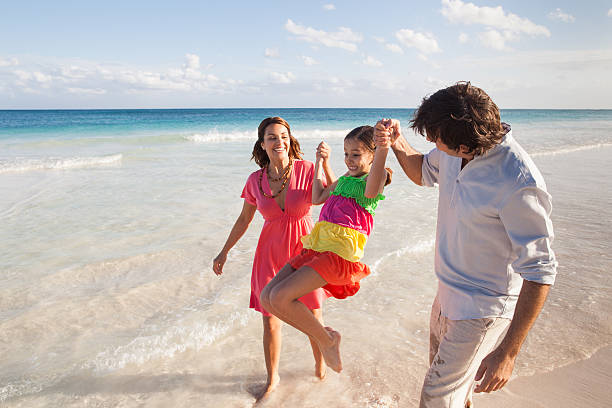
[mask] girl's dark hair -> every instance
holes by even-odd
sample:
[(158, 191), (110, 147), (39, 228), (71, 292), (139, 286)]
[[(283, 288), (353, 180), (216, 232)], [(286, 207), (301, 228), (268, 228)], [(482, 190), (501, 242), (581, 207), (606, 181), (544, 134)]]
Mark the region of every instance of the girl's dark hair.
[(415, 113), (410, 126), (433, 143), (439, 139), (452, 150), (458, 150), (461, 144), (469, 148), (469, 152), (479, 156), (501, 142), (506, 132), (501, 123), (499, 109), (489, 96), (481, 89), (472, 85), (468, 82), (459, 82), (454, 85), (438, 91), (432, 95), (423, 99), (422, 103)]
[[(374, 128), (371, 126), (365, 125), (356, 128), (351, 131), (345, 136), (344, 141), (348, 140), (355, 139), (361, 142), (364, 147), (374, 154), (376, 149), (374, 138)], [(386, 176), (385, 186), (391, 183), (392, 179), (392, 175), (393, 171), (389, 168), (385, 168), (387, 172), (387, 178)]]
[(261, 145), (264, 140), (265, 130), (271, 124), (278, 124), (282, 125), (287, 129), (290, 139), (289, 156), (291, 160), (302, 159), (302, 153), (299, 142), (297, 140), (291, 133), (290, 127), (287, 121), (279, 117), (268, 117), (262, 121), (258, 127), (258, 139), (255, 143), (253, 148), (251, 160), (253, 160), (262, 168), (268, 165), (270, 161), (266, 152)]

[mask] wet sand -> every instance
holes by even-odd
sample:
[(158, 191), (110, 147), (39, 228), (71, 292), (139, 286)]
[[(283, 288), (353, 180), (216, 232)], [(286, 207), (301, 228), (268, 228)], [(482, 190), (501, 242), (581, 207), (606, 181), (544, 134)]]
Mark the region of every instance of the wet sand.
[(611, 406), (610, 400), (612, 396), (611, 384), (612, 380), (612, 346), (608, 345), (595, 353), (588, 359), (567, 365), (549, 372), (537, 374), (532, 376), (514, 378), (501, 392), (485, 395), (476, 395), (474, 399), (475, 406), (479, 408), (508, 408), (512, 407), (531, 408), (548, 408), (585, 407), (594, 408)]

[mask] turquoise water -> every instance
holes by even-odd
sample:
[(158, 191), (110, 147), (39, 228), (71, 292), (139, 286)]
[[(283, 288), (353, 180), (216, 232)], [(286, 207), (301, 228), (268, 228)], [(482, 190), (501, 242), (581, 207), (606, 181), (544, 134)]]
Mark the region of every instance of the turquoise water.
[[(421, 152), (433, 146), (407, 128), (412, 109), (199, 109), (170, 110), (0, 111), (0, 406), (115, 406), (162, 405), (192, 406), (191, 400), (206, 406), (251, 406), (249, 387), (265, 380), (259, 314), (248, 309), (250, 267), (262, 220), (258, 215), (230, 255), (224, 275), (218, 279), (209, 268), (241, 209), (240, 193), (248, 175), (257, 168), (250, 158), (258, 123), (267, 116), (282, 116), (289, 121), (307, 159), (312, 160), (319, 140), (325, 140), (332, 146), (332, 166), (338, 175), (343, 171), (342, 139), (351, 128), (387, 117), (400, 118), (407, 140)], [(281, 365), (282, 385), (274, 406), (299, 406), (302, 401), (312, 401), (313, 406), (392, 406), (399, 397), (403, 406), (415, 406), (426, 363), (428, 308), (436, 289), (432, 269), (437, 190), (417, 187), (404, 177), (394, 157), (388, 159), (396, 174), (377, 215), (364, 260), (375, 270), (357, 297), (344, 301), (329, 301), (325, 309), (327, 322), (342, 332), (346, 371), (341, 377), (331, 373), (323, 385), (310, 382), (312, 363), (305, 338), (287, 327)], [(560, 259), (559, 280), (517, 363), (518, 376), (543, 371), (584, 358), (612, 340), (612, 327), (606, 316), (612, 311), (612, 292), (607, 276), (611, 263), (612, 179), (606, 176), (612, 171), (612, 110), (502, 110), (502, 119), (512, 125), (514, 136), (532, 156), (543, 173), (553, 198), (553, 221), (557, 236), (553, 245)], [(167, 399), (157, 391), (172, 388)]]
[[(280, 116), (288, 120), (290, 124), (307, 129), (318, 129), (323, 123), (325, 129), (344, 129), (360, 122), (371, 123), (382, 117), (392, 117), (406, 120), (411, 117), (414, 109), (322, 109), (210, 109), (126, 110), (20, 110), (0, 111), (0, 138), (22, 137), (26, 135), (30, 137), (62, 136), (78, 134), (82, 137), (119, 132), (125, 133), (183, 131), (199, 130), (208, 131), (215, 129), (225, 133), (236, 131), (252, 130), (266, 116)], [(554, 121), (571, 122), (611, 121), (612, 110), (530, 110), (514, 109), (501, 111), (502, 120), (512, 123), (550, 123)]]

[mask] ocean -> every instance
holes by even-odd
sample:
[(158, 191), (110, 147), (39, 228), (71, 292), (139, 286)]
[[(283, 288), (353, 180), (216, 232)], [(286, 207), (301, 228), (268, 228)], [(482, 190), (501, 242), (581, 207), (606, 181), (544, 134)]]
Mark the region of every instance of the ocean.
[[(223, 245), (242, 206), (240, 194), (248, 175), (258, 168), (250, 158), (259, 122), (267, 116), (285, 117), (301, 145), (305, 159), (314, 160), (315, 146), (323, 139), (332, 147), (332, 166), (337, 174), (343, 173), (342, 139), (350, 129), (386, 117), (401, 119), (408, 142), (423, 153), (434, 146), (408, 129), (412, 109), (192, 109), (188, 110), (74, 110), (0, 111), (0, 390), (0, 407), (252, 407), (252, 391), (266, 379), (261, 337), (261, 314), (249, 309), (251, 263), (262, 222), (259, 214), (231, 253), (221, 278), (213, 274), (210, 263)], [(386, 200), (380, 203), (364, 260), (373, 270), (356, 296), (345, 300), (328, 299), (324, 309), (325, 322), (342, 333), (343, 373), (330, 372), (323, 382), (314, 378), (314, 363), (306, 336), (285, 325), (280, 369), (281, 385), (263, 407), (417, 407), (420, 388), (427, 365), (429, 308), (437, 287), (433, 267), (437, 190), (415, 186), (406, 178), (392, 154), (387, 165), (395, 170), (393, 182), (385, 190)], [(559, 260), (558, 280), (518, 359), (514, 375), (524, 376), (547, 371), (590, 357), (597, 350), (612, 343), (612, 282), (609, 278), (612, 248), (612, 110), (502, 110), (502, 121), (512, 124), (513, 134), (539, 166), (553, 198), (554, 249)]]

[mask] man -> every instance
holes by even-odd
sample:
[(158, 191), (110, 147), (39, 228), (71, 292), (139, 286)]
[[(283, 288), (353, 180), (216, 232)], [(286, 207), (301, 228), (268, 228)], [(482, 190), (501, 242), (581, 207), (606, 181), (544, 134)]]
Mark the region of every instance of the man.
[[(399, 120), (383, 120), (376, 124), (376, 137), (390, 139), (394, 153), (407, 176), (418, 185), (439, 186), (439, 196), (435, 254), (435, 272), (438, 279), (438, 292), (433, 304), (430, 325), (430, 367), (424, 379), (420, 407), (471, 407), (471, 392), (489, 392), (501, 389), (511, 377), (516, 357), (527, 334), (540, 312), (556, 274), (556, 261), (550, 245), (554, 235), (550, 219), (551, 201), (542, 176), (529, 156), (512, 137), (509, 125), (501, 123), (498, 108), (485, 92), (467, 82), (443, 89), (425, 99), (414, 115), (411, 127), (437, 146), (425, 156), (414, 150), (401, 134)], [(475, 388), (474, 381), (481, 381)]]

